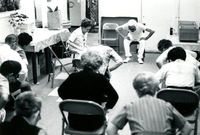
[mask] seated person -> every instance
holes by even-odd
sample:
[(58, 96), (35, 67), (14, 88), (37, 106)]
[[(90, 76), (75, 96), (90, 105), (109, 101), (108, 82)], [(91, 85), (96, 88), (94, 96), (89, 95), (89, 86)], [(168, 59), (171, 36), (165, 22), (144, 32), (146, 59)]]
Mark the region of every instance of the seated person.
[(12, 49), (10, 47), (8, 44), (0, 44), (0, 67), (1, 65), (4, 61), (11, 60), (19, 62), (21, 65), (21, 69), (19, 73), (19, 81), (23, 81), (27, 78), (28, 70), (27, 66), (22, 59), (18, 53)]
[(156, 132), (154, 133), (159, 132), (170, 134), (171, 134), (172, 128), (178, 128), (180, 131), (182, 135), (189, 135), (192, 130), (191, 126), (187, 121), (170, 103), (166, 102), (163, 100), (155, 98), (154, 96), (159, 87), (158, 88), (159, 83), (153, 73), (149, 72), (144, 72), (137, 74), (133, 81), (133, 86), (139, 98), (129, 103), (128, 103), (122, 108), (108, 125), (107, 130), (107, 134), (110, 135), (116, 135), (119, 129), (123, 129), (126, 124), (129, 123), (131, 134), (133, 135), (140, 132)]
[[(99, 51), (104, 60), (103, 65), (100, 67), (99, 72), (105, 76), (109, 81), (111, 77), (111, 73), (110, 72), (115, 70), (123, 64), (123, 61), (121, 57), (116, 53), (114, 49), (106, 45), (95, 45), (97, 46), (93, 46), (88, 49), (92, 49), (98, 51)], [(109, 65), (110, 60), (112, 60), (116, 63), (115, 64)]]
[[(105, 95), (107, 96), (108, 100), (106, 103), (104, 109), (106, 113), (108, 109), (112, 109), (115, 105), (118, 100), (118, 95), (114, 88), (113, 87), (102, 74), (99, 74), (98, 71), (100, 67), (103, 63), (103, 59), (100, 55), (98, 51), (90, 50), (89, 50), (82, 54), (81, 59), (81, 63), (84, 69), (81, 71), (74, 73), (70, 74), (68, 78), (62, 83), (58, 89), (58, 94), (63, 100), (66, 99), (76, 99), (93, 101), (101, 105), (105, 101), (104, 96)], [(98, 116), (93, 116), (81, 115), (69, 114), (68, 118), (69, 120), (70, 125), (74, 128), (81, 130), (93, 130), (98, 128), (101, 127), (104, 121), (103, 121), (102, 117)]]
[[(118, 32), (124, 39), (124, 47), (126, 59), (123, 61), (126, 63), (130, 61), (132, 54), (130, 52), (130, 44), (134, 41), (138, 42), (139, 43), (138, 56), (138, 62), (139, 64), (143, 64), (143, 54), (145, 49), (146, 41), (147, 40), (153, 35), (155, 31), (151, 30), (152, 29), (146, 28), (146, 26), (144, 24), (136, 22), (133, 18), (126, 23), (116, 28), (116, 32)], [(128, 35), (126, 36), (124, 35), (123, 30), (127, 31), (128, 33)], [(145, 36), (144, 31), (147, 31), (149, 35)]]
[(9, 90), (10, 94), (9, 101), (7, 102), (5, 107), (7, 115), (6, 116), (6, 120), (11, 120), (9, 119), (13, 117), (14, 109), (14, 103), (16, 98), (18, 94), (27, 91), (31, 91), (31, 87), (29, 83), (25, 81), (21, 82), (18, 80), (20, 69), (21, 71), (21, 66), (19, 62), (10, 60), (6, 60), (8, 61), (3, 62), (0, 68), (0, 73), (8, 80), (9, 84)]
[(179, 47), (173, 47), (168, 53), (167, 59), (170, 62), (162, 66), (160, 70), (156, 73), (156, 76), (160, 82), (165, 82), (165, 86), (167, 87), (171, 87), (176, 88), (174, 87), (180, 88), (184, 88), (193, 89), (195, 85), (196, 84), (200, 83), (200, 73), (199, 69), (195, 65), (191, 64), (186, 61), (186, 52), (183, 48)]
[(75, 57), (80, 59), (81, 54), (86, 51), (88, 47), (86, 43), (87, 39), (87, 35), (89, 31), (93, 25), (93, 22), (89, 19), (86, 18), (82, 20), (81, 25), (80, 27), (73, 31), (68, 40), (67, 43), (70, 45), (69, 48), (72, 52), (74, 52), (78, 54), (79, 55)]
[[(157, 46), (159, 51), (163, 53), (156, 59), (156, 61), (157, 67), (160, 68), (167, 62), (167, 55), (170, 50), (176, 46), (173, 46), (171, 41), (166, 39), (161, 39), (163, 40), (160, 40)], [(186, 61), (197, 66), (198, 68), (200, 65), (199, 61), (196, 60), (196, 53), (192, 51), (188, 50), (184, 50), (186, 51), (186, 58), (185, 62)]]
[[(20, 40), (21, 43), (22, 37), (23, 36), (19, 36), (24, 34), (22, 33), (17, 37), (15, 34), (9, 34), (5, 39), (5, 43), (9, 45), (11, 48), (12, 49), (16, 51), (20, 56), (26, 65), (28, 65), (28, 62), (25, 52), (22, 47), (18, 45), (19, 40), (18, 37), (21, 37)], [(24, 40), (28, 40), (28, 38), (27, 37), (23, 37)]]
[(1, 74), (0, 75), (0, 123), (4, 121), (6, 116), (6, 112), (4, 108), (6, 103), (9, 101), (9, 94), (10, 96), (9, 89), (9, 84), (7, 79)]
[(41, 118), (40, 112), (41, 114), (42, 99), (34, 93), (32, 92), (23, 92), (25, 93), (21, 93), (17, 98), (15, 104), (16, 115), (14, 116), (10, 122), (7, 122), (7, 121), (0, 124), (0, 134), (3, 135), (47, 135), (47, 134), (44, 130), (39, 127), (36, 126), (37, 123)]

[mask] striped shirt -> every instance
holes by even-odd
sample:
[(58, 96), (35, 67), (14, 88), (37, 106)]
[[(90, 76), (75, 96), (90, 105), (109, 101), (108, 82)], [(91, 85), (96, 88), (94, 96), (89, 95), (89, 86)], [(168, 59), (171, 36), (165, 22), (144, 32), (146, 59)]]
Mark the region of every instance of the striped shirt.
[(142, 97), (135, 101), (129, 103), (125, 105), (119, 113), (115, 117), (112, 122), (115, 126), (121, 129), (125, 126), (127, 122), (129, 123), (131, 131), (132, 134), (143, 131), (162, 132), (171, 134), (171, 128), (172, 130), (171, 123), (173, 122), (175, 127), (178, 128), (182, 128), (184, 125), (186, 121), (185, 119), (171, 104), (164, 101), (160, 99), (158, 99), (149, 95), (145, 95), (147, 96)]

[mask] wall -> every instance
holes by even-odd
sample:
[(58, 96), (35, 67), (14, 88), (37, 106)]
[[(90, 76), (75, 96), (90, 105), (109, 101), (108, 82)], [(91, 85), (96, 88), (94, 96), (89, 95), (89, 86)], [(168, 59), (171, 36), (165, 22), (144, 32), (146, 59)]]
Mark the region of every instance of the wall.
[[(1, 11), (0, 16), (0, 31), (1, 29), (0, 36), (0, 42), (4, 42), (5, 37), (9, 34), (14, 33), (14, 28), (10, 25), (8, 21), (9, 20), (9, 16), (12, 12), (13, 13), (17, 11), (9, 11), (11, 12), (4, 12), (2, 13)], [(20, 6), (21, 6), (20, 10), (18, 10), (17, 12), (25, 14), (28, 16), (29, 16), (30, 20), (35, 20), (34, 17), (35, 19), (34, 9), (34, 5), (33, 0), (21, 0)]]
[[(99, 0), (99, 23), (101, 23), (101, 17), (114, 17), (119, 16), (134, 17), (138, 17), (138, 21), (146, 24), (147, 27), (152, 29), (156, 31), (156, 33), (147, 41), (147, 45), (146, 50), (149, 51), (158, 51), (157, 48), (157, 44), (159, 40), (165, 38), (169, 35), (170, 27), (174, 28), (176, 33), (178, 32), (178, 21), (181, 20), (191, 20), (196, 21), (198, 25), (200, 21), (200, 1), (198, 0), (190, 0), (192, 1), (184, 0), (131, 0)], [(100, 34), (101, 32), (101, 27), (99, 30)], [(123, 42), (119, 45), (123, 46)], [(102, 37), (99, 37), (99, 41), (100, 39)]]

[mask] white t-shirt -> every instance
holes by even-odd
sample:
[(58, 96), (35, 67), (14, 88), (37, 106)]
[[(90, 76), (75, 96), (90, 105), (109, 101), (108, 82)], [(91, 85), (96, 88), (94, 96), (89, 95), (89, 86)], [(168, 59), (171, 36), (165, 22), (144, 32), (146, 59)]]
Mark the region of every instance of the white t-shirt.
[(128, 27), (128, 23), (126, 23), (120, 27), (124, 28), (123, 29), (128, 31), (129, 32), (128, 35), (129, 36), (131, 40), (137, 41), (142, 37), (144, 37), (144, 32), (142, 31), (146, 30), (146, 26), (141, 23), (137, 23), (136, 28), (137, 29), (133, 32), (130, 31)]

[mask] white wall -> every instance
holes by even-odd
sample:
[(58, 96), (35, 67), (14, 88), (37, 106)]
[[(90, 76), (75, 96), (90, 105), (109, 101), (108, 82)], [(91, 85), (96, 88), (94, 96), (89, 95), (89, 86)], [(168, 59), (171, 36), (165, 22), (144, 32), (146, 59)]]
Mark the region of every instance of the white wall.
[(156, 31), (156, 33), (147, 41), (147, 45), (146, 49), (150, 51), (158, 51), (157, 48), (157, 44), (160, 39), (165, 38), (168, 34), (169, 36), (170, 27), (174, 28), (177, 33), (178, 31), (178, 22), (179, 20), (192, 21), (196, 21), (198, 25), (200, 22), (200, 1), (198, 0), (145, 0), (99, 0), (99, 25), (101, 22), (101, 17), (112, 17), (123, 16), (138, 17), (138, 21), (146, 24), (147, 27), (152, 29)]

